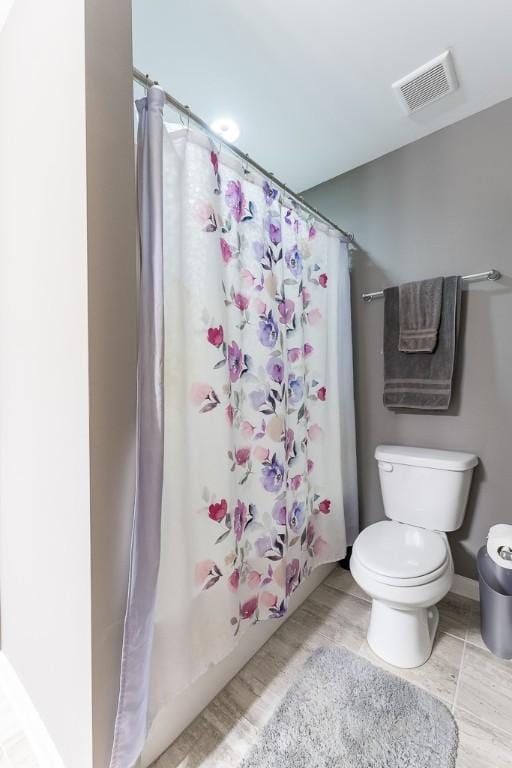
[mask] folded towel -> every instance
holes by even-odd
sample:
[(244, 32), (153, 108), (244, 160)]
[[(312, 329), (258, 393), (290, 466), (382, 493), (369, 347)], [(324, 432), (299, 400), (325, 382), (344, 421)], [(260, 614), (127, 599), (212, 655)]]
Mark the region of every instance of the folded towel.
[(413, 355), (399, 351), (398, 347), (399, 327), (399, 291), (397, 287), (384, 290), (384, 388), (383, 403), (390, 408), (404, 408), (434, 410), (444, 410), (448, 408), (451, 397), (455, 356), (459, 322), (462, 277), (448, 277), (444, 278), (441, 314), (437, 345), (433, 353), (418, 353)]
[(433, 352), (437, 343), (441, 312), (443, 285), (443, 277), (439, 277), (432, 279), (407, 283), (399, 286), (399, 322), (400, 328), (398, 349), (403, 352)]

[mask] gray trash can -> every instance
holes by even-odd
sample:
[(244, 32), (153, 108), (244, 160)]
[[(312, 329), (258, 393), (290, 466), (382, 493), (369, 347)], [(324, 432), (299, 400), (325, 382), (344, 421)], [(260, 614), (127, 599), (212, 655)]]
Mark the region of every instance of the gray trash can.
[(512, 569), (508, 569), (498, 566), (487, 553), (486, 545), (478, 551), (477, 562), (479, 577), (480, 597), (481, 633), (486, 645), (493, 654), (504, 659), (512, 659)]

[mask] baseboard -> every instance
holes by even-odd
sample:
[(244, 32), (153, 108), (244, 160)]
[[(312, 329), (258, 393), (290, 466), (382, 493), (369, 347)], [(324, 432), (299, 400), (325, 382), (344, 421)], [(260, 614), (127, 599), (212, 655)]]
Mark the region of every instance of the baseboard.
[(455, 574), (451, 591), (454, 593), (473, 600), (479, 601), (480, 597), (478, 581), (470, 578)]
[(0, 652), (0, 688), (7, 701), (12, 712), (34, 752), (37, 760), (38, 768), (65, 768), (64, 764), (36, 709), (13, 668), (3, 652)]

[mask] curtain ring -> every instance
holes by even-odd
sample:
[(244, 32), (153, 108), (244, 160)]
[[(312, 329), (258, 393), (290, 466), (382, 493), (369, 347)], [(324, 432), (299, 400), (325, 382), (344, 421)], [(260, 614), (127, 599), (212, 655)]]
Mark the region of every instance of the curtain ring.
[(245, 152), (245, 166), (243, 162), (242, 164), (242, 168), (244, 175), (245, 176), (249, 175), (251, 172), (248, 166), (249, 164), (249, 154)]
[[(183, 114), (180, 110), (179, 116), (181, 124), (188, 130), (190, 130), (190, 116), (187, 111), (187, 122), (185, 127), (185, 123), (183, 119)], [(191, 108), (187, 105), (183, 105), (185, 110), (189, 110)]]

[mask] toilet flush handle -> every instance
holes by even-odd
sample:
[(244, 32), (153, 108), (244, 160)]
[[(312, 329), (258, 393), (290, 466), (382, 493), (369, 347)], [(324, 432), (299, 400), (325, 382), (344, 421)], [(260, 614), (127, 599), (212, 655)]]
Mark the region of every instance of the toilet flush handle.
[(378, 465), (380, 469), (386, 472), (392, 472), (393, 470), (393, 464), (388, 462), (383, 461), (379, 461)]

